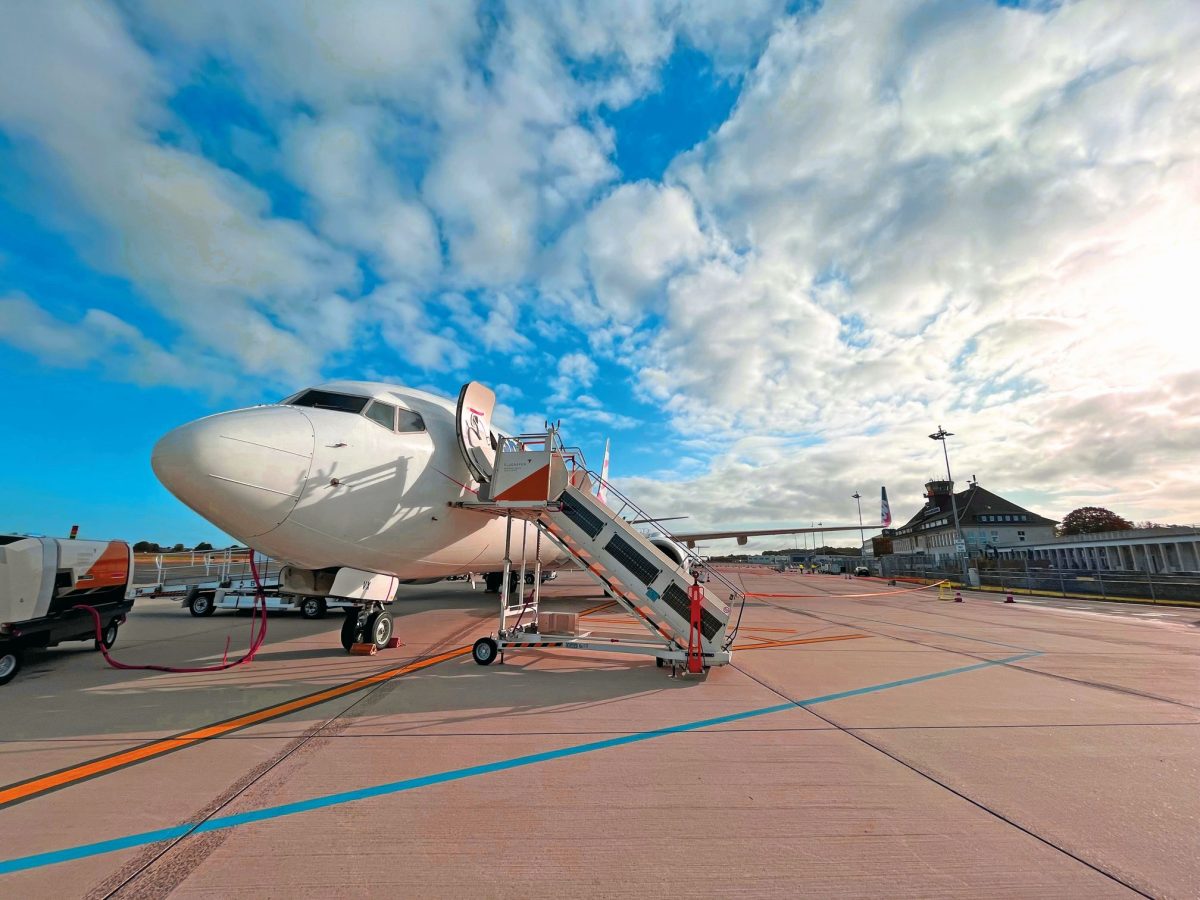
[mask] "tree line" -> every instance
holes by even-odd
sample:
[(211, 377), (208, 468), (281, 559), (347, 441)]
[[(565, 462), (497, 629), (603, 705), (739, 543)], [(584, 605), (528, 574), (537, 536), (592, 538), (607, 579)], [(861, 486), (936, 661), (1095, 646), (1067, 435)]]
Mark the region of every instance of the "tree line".
[[(202, 542), (193, 547), (187, 547), (182, 543), (177, 543), (173, 546), (161, 545), (157, 542), (145, 541), (139, 541), (134, 544), (132, 549), (138, 553), (189, 552), (203, 552), (215, 550), (214, 546), (208, 542)], [(235, 549), (237, 545), (230, 545), (229, 549)]]
[(1067, 514), (1057, 527), (1057, 533), (1061, 536), (1141, 529), (1149, 529), (1177, 527), (1148, 521), (1134, 523), (1106, 508), (1089, 506), (1076, 509)]

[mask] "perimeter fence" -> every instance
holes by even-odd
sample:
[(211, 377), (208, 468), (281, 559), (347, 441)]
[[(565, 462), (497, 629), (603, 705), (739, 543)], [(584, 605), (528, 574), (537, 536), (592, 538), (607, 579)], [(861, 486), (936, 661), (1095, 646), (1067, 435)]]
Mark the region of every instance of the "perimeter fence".
[[(1200, 602), (1200, 573), (1149, 573), (1141, 571), (1123, 571), (1064, 568), (1032, 565), (1030, 560), (998, 561), (975, 558), (968, 564), (978, 572), (979, 586), (985, 589), (1031, 595), (1135, 600), (1156, 603), (1162, 601), (1183, 601)], [(966, 585), (962, 569), (926, 561), (920, 556), (891, 555), (878, 558), (884, 577), (910, 579), (928, 583), (944, 580)]]

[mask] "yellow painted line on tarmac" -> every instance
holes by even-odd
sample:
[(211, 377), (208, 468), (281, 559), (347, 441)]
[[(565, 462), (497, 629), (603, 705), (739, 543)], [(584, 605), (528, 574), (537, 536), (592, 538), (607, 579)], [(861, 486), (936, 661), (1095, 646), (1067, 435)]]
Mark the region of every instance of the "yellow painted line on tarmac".
[(870, 637), (865, 634), (848, 634), (804, 639), (769, 641), (739, 646), (735, 645), (733, 649), (738, 652), (757, 649), (769, 649), (797, 645), (850, 640)]
[(162, 756), (169, 753), (319, 704), (470, 653), (472, 648), (466, 645), (431, 657), (364, 677), (302, 697), (240, 715), (231, 719), (193, 729), (171, 737), (157, 740), (0, 788), (0, 808), (28, 800), (46, 793), (129, 766)]

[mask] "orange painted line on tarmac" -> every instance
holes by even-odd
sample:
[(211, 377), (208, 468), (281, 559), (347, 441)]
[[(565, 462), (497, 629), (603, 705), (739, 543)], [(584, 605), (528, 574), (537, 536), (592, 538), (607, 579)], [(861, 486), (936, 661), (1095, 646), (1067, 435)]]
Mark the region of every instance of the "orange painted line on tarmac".
[(577, 615), (587, 616), (616, 605), (615, 601), (608, 601), (584, 610)]
[(861, 634), (850, 634), (848, 635), (839, 635), (817, 638), (771, 641), (740, 646), (734, 646), (734, 650), (740, 652), (746, 650), (776, 648), (797, 645), (849, 640), (869, 637), (869, 635)]
[(758, 627), (757, 626), (752, 629), (756, 632), (767, 633), (777, 633), (793, 635), (797, 633), (795, 629)]
[(0, 808), (27, 800), (60, 788), (157, 757), (361, 690), (366, 688), (470, 653), (472, 648), (468, 645), (399, 667), (386, 670), (299, 698), (244, 714), (228, 720), (194, 729), (168, 738), (160, 739), (126, 750), (0, 788)]

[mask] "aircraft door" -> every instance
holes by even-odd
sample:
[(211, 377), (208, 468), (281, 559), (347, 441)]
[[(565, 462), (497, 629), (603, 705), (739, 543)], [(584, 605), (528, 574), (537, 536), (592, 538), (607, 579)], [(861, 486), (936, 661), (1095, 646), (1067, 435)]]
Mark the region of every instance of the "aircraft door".
[(497, 450), (492, 441), (491, 432), (491, 417), (495, 403), (495, 393), (478, 382), (469, 382), (462, 387), (458, 399), (456, 415), (456, 429), (459, 446), (464, 460), (475, 479), (483, 484), (489, 482), (493, 473)]

